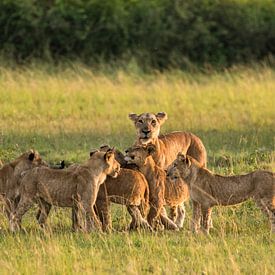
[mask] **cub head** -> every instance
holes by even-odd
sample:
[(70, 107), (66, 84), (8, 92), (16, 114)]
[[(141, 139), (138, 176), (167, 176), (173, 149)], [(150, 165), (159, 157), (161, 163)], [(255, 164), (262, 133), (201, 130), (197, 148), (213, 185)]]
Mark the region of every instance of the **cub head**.
[[(125, 158), (124, 154), (120, 151), (116, 149), (115, 150), (115, 158), (119, 163), (122, 166), (120, 167), (125, 167), (127, 163), (124, 158)], [(99, 150), (103, 152), (108, 152), (106, 151), (113, 149), (108, 145), (101, 145)]]
[(132, 113), (128, 115), (131, 120), (133, 121), (136, 129), (137, 137), (138, 141), (142, 144), (147, 144), (151, 142), (159, 136), (160, 128), (160, 127), (166, 120), (168, 118), (166, 113), (164, 112), (160, 112), (156, 114), (150, 113), (143, 113), (139, 115)]
[(192, 163), (190, 157), (181, 153), (178, 153), (177, 157), (168, 168), (167, 173), (167, 177), (172, 180), (177, 180), (180, 176), (183, 180), (184, 179), (190, 175), (191, 171), (191, 169), (190, 168)]
[[(103, 169), (106, 174), (114, 178), (116, 178), (118, 175), (120, 171), (120, 165), (116, 159), (115, 158), (115, 153), (114, 149), (110, 149), (106, 151), (108, 152), (97, 151), (99, 150), (90, 152), (90, 160), (94, 160), (99, 162), (99, 165), (103, 165)], [(94, 165), (93, 168), (95, 168)]]
[(42, 160), (42, 159), (40, 155), (37, 151), (33, 150), (29, 150), (31, 151), (26, 152), (9, 164), (13, 167), (14, 167), (14, 172), (16, 176), (19, 175), (20, 175), (25, 171), (31, 169), (35, 167), (42, 166), (48, 166), (46, 162)]
[(128, 164), (134, 164), (138, 166), (139, 167), (143, 167), (141, 166), (145, 165), (147, 158), (153, 155), (156, 150), (156, 149), (155, 145), (151, 144), (147, 144), (149, 145), (141, 146), (136, 146), (129, 148), (126, 151), (125, 150), (126, 154), (125, 160), (126, 160)]

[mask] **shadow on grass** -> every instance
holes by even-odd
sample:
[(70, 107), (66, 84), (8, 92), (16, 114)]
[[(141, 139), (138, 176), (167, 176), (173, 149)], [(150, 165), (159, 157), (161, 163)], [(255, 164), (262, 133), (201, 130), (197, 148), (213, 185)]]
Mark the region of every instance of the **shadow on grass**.
[[(44, 158), (51, 163), (59, 163), (60, 159), (65, 159), (72, 162), (85, 160), (88, 156), (89, 152), (92, 148), (97, 148), (103, 144), (109, 144), (123, 150), (133, 143), (135, 136), (134, 131), (116, 132), (107, 135), (99, 132), (78, 132), (71, 133), (61, 132), (57, 134), (26, 133), (18, 132), (3, 133), (0, 136), (0, 159), (7, 162), (22, 152), (31, 148), (37, 149)], [(242, 162), (254, 166), (262, 162), (271, 164), (274, 153), (275, 143), (275, 130), (268, 128), (260, 128), (262, 129), (234, 130), (223, 131), (211, 130), (207, 131), (199, 130), (193, 130), (192, 132), (201, 138), (206, 147), (208, 154), (209, 166), (215, 166), (228, 167)]]

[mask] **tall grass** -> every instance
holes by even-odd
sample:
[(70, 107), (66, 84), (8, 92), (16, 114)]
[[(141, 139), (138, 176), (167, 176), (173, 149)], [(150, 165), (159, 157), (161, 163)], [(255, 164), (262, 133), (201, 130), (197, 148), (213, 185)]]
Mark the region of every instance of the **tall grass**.
[[(162, 133), (177, 130), (191, 131), (201, 137), (207, 149), (209, 158), (209, 167), (216, 172), (227, 174), (243, 173), (261, 168), (274, 170), (275, 108), (275, 72), (268, 68), (243, 68), (217, 73), (193, 75), (176, 71), (164, 74), (140, 75), (118, 71), (107, 75), (91, 71), (83, 66), (74, 66), (53, 72), (36, 68), (12, 69), (0, 68), (0, 159), (7, 162), (20, 153), (32, 147), (40, 151), (44, 158), (53, 164), (63, 158), (70, 162), (80, 162), (86, 159), (90, 149), (105, 142), (123, 149), (133, 142), (135, 135), (134, 127), (126, 115), (131, 112), (157, 111), (167, 111), (169, 119), (163, 126)], [(83, 235), (70, 232), (70, 211), (57, 209), (51, 213), (48, 230), (44, 232), (40, 230), (34, 218), (34, 210), (27, 214), (22, 224), (27, 231), (15, 235), (9, 234), (7, 223), (3, 215), (0, 216), (0, 274), (20, 273), (24, 274), (35, 273), (59, 274), (64, 273), (127, 273), (131, 274), (150, 273), (198, 273), (225, 274), (256, 273), (271, 274), (274, 269), (274, 238), (270, 237), (268, 221), (251, 201), (242, 205), (226, 208), (215, 208), (213, 215), (214, 228), (210, 237), (195, 236), (188, 230), (192, 212), (189, 206), (185, 227), (181, 232), (139, 233), (129, 233), (125, 231), (129, 218), (124, 208), (119, 206), (112, 207), (114, 231), (111, 235), (95, 234)]]

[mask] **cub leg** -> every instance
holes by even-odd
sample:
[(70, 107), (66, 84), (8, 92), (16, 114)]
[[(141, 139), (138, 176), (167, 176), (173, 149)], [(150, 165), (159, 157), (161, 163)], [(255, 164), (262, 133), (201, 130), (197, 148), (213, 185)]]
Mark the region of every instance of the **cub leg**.
[(178, 230), (178, 228), (176, 224), (170, 219), (168, 217), (166, 211), (164, 207), (162, 207), (160, 215), (161, 221), (165, 228), (169, 230)]
[(21, 228), (21, 221), (24, 214), (29, 210), (33, 203), (32, 198), (26, 197), (21, 196), (21, 198), (17, 208), (15, 211), (15, 213), (11, 215), (10, 222), (10, 229), (13, 233), (14, 232)]
[(194, 201), (192, 201), (193, 205), (193, 211), (192, 224), (191, 228), (194, 233), (198, 233), (199, 227), (200, 229), (201, 213), (201, 206), (198, 202)]
[(90, 232), (92, 229), (93, 231), (96, 230), (101, 231), (102, 228), (101, 223), (98, 218), (94, 210), (95, 199), (91, 198), (91, 194), (90, 196), (88, 191), (87, 193), (84, 194), (83, 198), (82, 196), (82, 203), (83, 209), (85, 213), (86, 229), (86, 231)]
[(155, 229), (157, 225), (156, 225), (158, 218), (160, 215), (162, 208), (162, 204), (158, 201), (160, 200), (154, 200), (150, 202), (150, 209), (147, 218), (147, 220), (150, 226)]
[(273, 205), (272, 201), (268, 199), (261, 199), (257, 198), (256, 200), (255, 198), (256, 203), (261, 210), (269, 219), (271, 226), (271, 232), (274, 233), (275, 233), (275, 205)]
[(102, 230), (105, 232), (110, 232), (112, 229), (112, 224), (110, 208), (110, 202), (108, 198), (107, 197), (103, 199), (97, 199), (96, 202), (95, 206), (96, 212), (102, 224)]
[(52, 205), (48, 203), (44, 200), (41, 197), (38, 201), (39, 207), (38, 214), (37, 212), (36, 218), (38, 222), (41, 227), (45, 227), (46, 221), (52, 206)]
[(185, 218), (186, 211), (185, 210), (185, 206), (183, 202), (182, 204), (177, 206), (177, 218), (175, 222), (178, 227), (181, 228), (183, 227), (183, 225)]
[(211, 217), (212, 209), (210, 208), (202, 208), (202, 217), (203, 229), (204, 229), (206, 234), (209, 234), (209, 232), (211, 221)]
[(129, 205), (128, 204), (127, 209), (132, 218), (132, 220), (130, 226), (130, 230), (133, 230), (138, 228), (141, 227), (148, 230), (152, 231), (152, 227), (149, 224), (142, 216), (138, 207), (138, 206), (133, 205)]
[(174, 222), (176, 222), (178, 214), (177, 207), (178, 206), (171, 206), (170, 209), (170, 219)]

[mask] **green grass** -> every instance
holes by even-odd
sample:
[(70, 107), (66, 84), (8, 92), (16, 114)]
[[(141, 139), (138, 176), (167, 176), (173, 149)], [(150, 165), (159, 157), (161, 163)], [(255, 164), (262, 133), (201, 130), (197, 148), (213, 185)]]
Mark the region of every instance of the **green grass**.
[[(228, 175), (248, 172), (257, 169), (275, 169), (274, 153), (275, 147), (275, 72), (268, 68), (239, 68), (221, 73), (197, 74), (193, 75), (176, 71), (167, 74), (143, 75), (132, 74), (119, 71), (106, 75), (92, 72), (83, 66), (74, 66), (53, 71), (33, 68), (16, 70), (0, 68), (0, 160), (7, 162), (29, 148), (36, 148), (49, 163), (56, 163), (62, 159), (72, 162), (80, 162), (86, 159), (91, 148), (95, 148), (105, 142), (123, 149), (132, 144), (135, 136), (134, 127), (126, 115), (131, 112), (157, 111), (167, 111), (169, 119), (163, 126), (162, 133), (177, 130), (191, 131), (201, 137), (208, 151), (209, 167), (216, 172)], [(109, 235), (99, 234), (75, 234), (70, 232), (70, 214), (68, 210), (57, 209), (51, 213), (48, 232), (41, 231), (34, 219), (34, 210), (27, 214), (22, 224), (27, 231), (15, 235), (9, 234), (7, 221), (1, 213), (0, 218), (0, 274), (20, 273), (24, 274), (37, 273), (57, 274), (66, 273), (121, 273), (138, 274), (142, 273), (165, 274), (176, 273), (203, 274), (220, 274), (245, 273), (271, 274), (274, 270), (274, 258), (275, 252), (274, 237), (270, 237), (268, 221), (255, 206), (252, 201), (240, 205), (228, 208), (215, 208), (213, 215), (214, 228), (210, 237), (193, 235), (189, 230), (191, 211), (189, 206), (184, 230), (176, 233), (162, 232), (155, 234), (141, 232), (129, 233), (125, 231), (129, 218), (124, 208), (120, 206), (112, 206), (112, 213), (115, 232)]]

